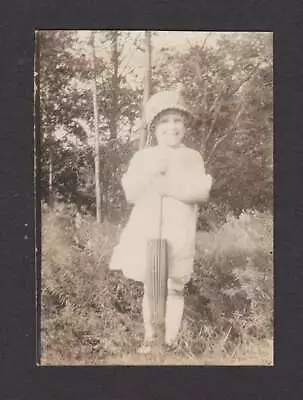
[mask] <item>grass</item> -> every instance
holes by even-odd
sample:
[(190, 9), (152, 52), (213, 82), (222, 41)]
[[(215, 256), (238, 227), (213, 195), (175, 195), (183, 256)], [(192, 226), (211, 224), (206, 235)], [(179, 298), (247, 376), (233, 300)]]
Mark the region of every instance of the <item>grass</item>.
[(186, 288), (184, 315), (177, 354), (143, 356), (135, 353), (143, 338), (143, 327), (141, 311), (142, 284), (128, 280), (121, 274), (108, 271), (108, 263), (114, 246), (117, 241), (121, 227), (106, 223), (99, 225), (89, 215), (83, 215), (80, 223), (75, 224), (75, 213), (64, 205), (52, 210), (45, 209), (43, 213), (42, 258), (42, 324), (41, 328), (42, 350), (41, 365), (273, 365), (272, 303), (273, 295), (272, 268), (272, 215), (249, 212), (244, 213), (238, 218), (230, 217), (225, 224), (215, 227), (209, 232), (198, 232), (195, 268), (191, 284)]
[[(269, 366), (273, 366), (273, 341), (269, 339), (244, 345), (238, 347), (235, 353), (231, 355), (220, 350), (213, 352), (206, 351), (202, 356), (196, 356), (185, 352), (177, 354), (165, 354), (157, 353), (149, 355), (141, 355), (134, 353), (127, 353), (120, 356), (113, 356), (106, 358), (98, 358), (98, 353), (89, 365), (120, 366), (195, 366), (259, 366), (257, 365)], [(42, 365), (66, 365), (67, 360), (63, 358), (59, 359), (56, 353), (55, 355), (46, 358)], [(87, 360), (79, 360), (67, 365), (86, 365)]]
[(235, 354), (230, 355), (219, 349), (213, 352), (207, 351), (201, 356), (196, 356), (185, 352), (178, 354), (157, 354), (146, 356), (131, 354), (126, 354), (120, 357), (113, 357), (106, 360), (102, 365), (168, 365), (191, 366), (224, 365), (228, 366), (243, 365), (273, 365), (273, 349), (272, 340), (265, 340), (240, 346), (239, 346), (234, 353)]

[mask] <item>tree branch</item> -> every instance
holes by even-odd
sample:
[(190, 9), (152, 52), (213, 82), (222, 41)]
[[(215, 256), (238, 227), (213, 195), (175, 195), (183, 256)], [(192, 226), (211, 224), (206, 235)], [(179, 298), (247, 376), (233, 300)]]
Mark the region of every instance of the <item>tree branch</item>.
[(216, 141), (208, 157), (207, 156), (206, 164), (208, 165), (215, 151), (222, 142), (228, 137), (235, 127), (238, 122), (240, 117), (243, 112), (245, 106), (245, 102), (243, 101), (241, 101), (239, 109), (235, 118), (232, 124), (226, 133)]
[(214, 118), (213, 118), (211, 126), (206, 136), (204, 141), (204, 145), (206, 145), (207, 140), (208, 141), (214, 130), (214, 128), (219, 116), (219, 113), (221, 109), (223, 101), (224, 95), (226, 91), (226, 86), (227, 85), (223, 86), (221, 91), (214, 101), (213, 105), (210, 110), (210, 112), (214, 111)]
[(213, 32), (209, 32), (206, 36), (202, 44), (201, 49), (203, 51), (206, 45), (207, 41), (211, 35), (212, 33)]
[(255, 75), (258, 70), (260, 63), (260, 61), (257, 65), (249, 75), (244, 79), (243, 80), (237, 87), (227, 95), (231, 96), (238, 92), (244, 84), (248, 81)]
[[(132, 47), (131, 51), (126, 53), (124, 57), (122, 58), (121, 59), (120, 67), (124, 67), (120, 69), (120, 73), (124, 76), (124, 75), (133, 72), (127, 72), (127, 68), (129, 67), (129, 61), (132, 60), (134, 53), (137, 48), (138, 42), (140, 39), (140, 34), (141, 36), (140, 32), (134, 39), (131, 45)], [(125, 50), (125, 42), (123, 48), (121, 51)], [(127, 59), (127, 63), (126, 61)]]
[[(215, 110), (214, 117), (211, 126), (207, 135), (204, 141), (204, 147), (208, 141), (214, 130), (215, 125), (218, 119), (219, 114), (223, 101), (224, 94), (226, 93), (226, 85), (222, 90), (220, 94), (216, 99), (210, 111)], [(223, 142), (224, 140), (229, 134), (233, 129), (237, 123), (243, 111), (244, 107), (244, 103), (243, 100), (240, 104), (240, 108), (233, 123), (226, 134), (217, 141), (214, 146), (208, 158), (208, 162), (210, 161), (211, 157), (219, 144)], [(260, 63), (258, 63), (251, 73), (244, 79), (242, 81), (232, 92), (228, 93), (229, 98), (230, 97), (237, 93), (244, 84), (248, 81), (257, 73)]]

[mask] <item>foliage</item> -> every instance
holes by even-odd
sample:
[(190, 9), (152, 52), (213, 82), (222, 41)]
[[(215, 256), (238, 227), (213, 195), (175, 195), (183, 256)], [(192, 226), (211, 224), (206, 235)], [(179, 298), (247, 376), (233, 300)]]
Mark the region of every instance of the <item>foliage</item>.
[[(75, 33), (68, 31), (40, 31), (40, 93), (42, 142), (41, 147), (41, 182), (43, 199), (47, 199), (50, 191), (48, 174), (52, 174), (53, 189), (60, 200), (70, 201), (80, 207), (85, 204), (93, 214), (95, 210), (94, 195), (95, 176), (94, 171), (94, 155), (95, 135), (93, 127), (93, 113), (91, 83), (91, 51), (89, 37), (81, 46)], [(127, 36), (118, 34), (118, 45), (116, 56), (109, 61), (97, 56), (97, 98), (100, 117), (98, 127), (100, 139), (102, 199), (102, 207), (106, 218), (114, 217), (116, 204), (125, 209), (125, 198), (121, 199), (119, 183), (121, 169), (129, 158), (127, 154), (132, 145), (128, 139), (139, 112), (137, 98), (140, 91), (130, 88), (120, 70), (123, 47), (127, 45)], [(112, 41), (113, 32), (99, 32), (97, 39), (100, 46)], [(114, 200), (113, 189), (118, 189)], [(115, 92), (112, 88), (115, 80)]]
[(231, 329), (230, 334), (238, 338), (242, 341), (251, 336), (258, 339), (266, 337), (272, 334), (273, 264), (273, 243), (272, 216), (268, 214), (261, 214), (257, 212), (241, 213), (239, 218), (229, 217), (226, 223), (212, 232), (206, 233), (201, 232), (198, 237), (196, 266), (193, 283), (200, 295), (208, 300), (211, 319), (215, 322), (218, 329)]
[[(187, 144), (199, 150), (204, 157), (207, 169), (214, 178), (214, 186), (211, 193), (211, 202), (217, 210), (226, 210), (238, 215), (243, 210), (254, 208), (260, 211), (272, 210), (273, 170), (272, 37), (270, 33), (253, 33), (224, 34), (214, 47), (208, 46), (207, 39), (190, 47), (187, 51), (178, 52), (172, 48), (162, 48), (161, 56), (153, 68), (153, 91), (179, 85), (195, 117), (195, 122), (187, 136)], [(80, 208), (83, 204), (94, 214), (94, 147), (93, 112), (91, 86), (91, 50), (89, 36), (81, 41), (74, 31), (40, 31), (40, 79), (42, 124), (41, 171), (43, 198), (47, 199), (50, 164), (50, 154), (54, 155), (53, 165), (54, 189), (60, 199), (73, 202)], [(101, 31), (96, 33), (97, 47), (107, 50), (107, 56), (97, 54), (97, 96), (100, 119), (99, 124), (101, 159), (102, 212), (106, 219), (123, 219), (128, 211), (120, 184), (121, 172), (126, 168), (129, 158), (135, 150), (136, 126), (141, 113), (142, 83), (134, 85), (130, 84), (137, 74), (136, 68), (129, 65), (132, 54), (141, 51), (141, 36), (127, 31)], [(200, 225), (210, 224), (206, 221), (202, 210)], [(55, 133), (58, 127), (62, 128), (61, 136)], [(222, 223), (227, 215), (223, 215), (219, 219)]]
[[(96, 31), (96, 47), (106, 51), (96, 53), (98, 124), (100, 155), (101, 202), (103, 221), (101, 225), (95, 222), (95, 182), (94, 159), (95, 136), (93, 120), (92, 76), (90, 32), (81, 39), (78, 31), (40, 31), (40, 88), (41, 128), (40, 168), (42, 200), (50, 199), (53, 190), (58, 202), (53, 210), (46, 207), (43, 212), (42, 315), (42, 361), (48, 363), (93, 364), (114, 362), (116, 354), (124, 353), (122, 363), (127, 363), (143, 336), (141, 313), (142, 285), (125, 279), (120, 273), (108, 271), (109, 257), (130, 211), (121, 186), (121, 178), (137, 145), (137, 123), (141, 116), (142, 82), (137, 82), (139, 68), (130, 65), (134, 53), (143, 53), (141, 33), (122, 31)], [(180, 52), (173, 48), (162, 48), (160, 57), (153, 67), (153, 91), (180, 86), (196, 121), (189, 128), (185, 143), (201, 152), (205, 161), (207, 171), (213, 176), (214, 182), (209, 203), (200, 206), (198, 226), (197, 250), (193, 278), (186, 288), (186, 307), (179, 348), (190, 363), (244, 363), (253, 358), (260, 363), (271, 363), (269, 354), (272, 341), (272, 214), (273, 170), (272, 34), (254, 32), (221, 35), (215, 46), (208, 46), (208, 38)]]
[(213, 202), (230, 206), (237, 213), (243, 210), (253, 208), (264, 210), (272, 209), (272, 201), (273, 181), (272, 173), (273, 157), (273, 117), (272, 35), (264, 33), (247, 33), (222, 36), (215, 48), (206, 47), (206, 42), (191, 47), (187, 52), (175, 55), (167, 53), (155, 74), (157, 88), (165, 88), (177, 83), (181, 84), (184, 95), (195, 117), (195, 122), (187, 138), (188, 144), (199, 150), (204, 157), (207, 169), (214, 178), (214, 185), (211, 196)]
[(69, 112), (73, 104), (69, 100), (69, 82), (73, 75), (73, 65), (74, 61), (72, 56), (69, 51), (71, 44), (74, 39), (74, 34), (70, 31), (38, 31), (39, 43), (40, 68), (39, 72), (40, 96), (41, 118), (41, 130), (44, 137), (53, 133), (57, 126), (68, 120), (69, 116)]
[[(42, 363), (61, 364), (105, 364), (117, 359), (118, 354), (126, 358), (132, 354), (143, 338), (143, 327), (141, 314), (142, 284), (128, 280), (120, 273), (108, 271), (108, 263), (114, 246), (117, 242), (122, 226), (104, 222), (100, 227), (90, 215), (79, 214), (75, 208), (58, 203), (52, 212), (46, 205), (43, 212), (42, 283)], [(195, 267), (192, 281), (186, 287), (186, 305), (182, 329), (180, 334), (179, 349), (187, 358), (197, 363), (204, 358), (206, 363), (216, 360), (220, 363), (229, 362), (248, 361), (251, 355), (244, 353), (260, 348), (272, 339), (272, 215), (254, 212), (242, 214), (239, 218), (231, 217), (220, 228), (198, 234)], [(258, 354), (265, 363), (271, 363), (269, 355)]]

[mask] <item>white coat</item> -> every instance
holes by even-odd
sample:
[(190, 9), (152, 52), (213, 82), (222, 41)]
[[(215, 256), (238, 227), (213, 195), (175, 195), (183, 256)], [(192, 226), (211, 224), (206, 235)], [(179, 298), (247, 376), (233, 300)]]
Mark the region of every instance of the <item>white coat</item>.
[[(164, 197), (162, 205), (162, 238), (168, 239), (169, 247), (169, 278), (179, 278), (185, 283), (189, 280), (193, 269), (193, 259), (195, 251), (195, 244), (197, 209), (196, 203), (207, 200), (213, 179), (205, 173), (203, 159), (199, 153), (182, 145), (177, 149), (170, 148), (165, 150), (168, 158), (168, 169), (165, 177), (167, 184), (178, 197)], [(163, 150), (158, 146), (139, 151), (133, 156), (128, 169), (121, 181), (128, 201), (134, 204), (129, 220), (121, 234), (119, 243), (114, 250), (109, 268), (122, 270), (126, 277), (139, 281), (144, 282), (147, 265), (147, 240), (159, 238), (160, 198), (152, 184), (154, 176), (155, 167), (161, 158)]]

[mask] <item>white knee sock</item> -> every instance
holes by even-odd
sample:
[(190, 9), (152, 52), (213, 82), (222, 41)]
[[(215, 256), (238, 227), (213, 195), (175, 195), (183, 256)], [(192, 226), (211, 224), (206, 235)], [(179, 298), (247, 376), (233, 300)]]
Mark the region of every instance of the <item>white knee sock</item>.
[[(173, 291), (171, 292), (169, 291), (167, 298), (166, 310), (165, 327), (165, 342), (169, 344), (173, 342), (176, 338), (179, 331), (182, 319), (184, 307), (184, 297), (182, 293), (177, 292)], [(142, 310), (144, 325), (145, 335), (145, 340), (152, 340), (154, 333), (150, 317), (150, 312), (146, 290), (144, 292), (142, 303)]]
[(144, 324), (145, 336), (145, 340), (152, 340), (154, 332), (153, 333), (153, 328), (151, 322), (150, 315), (150, 311), (148, 301), (146, 288), (145, 287), (144, 292), (142, 304), (142, 311)]
[(184, 296), (180, 293), (172, 291), (168, 293), (167, 302), (166, 312), (165, 331), (165, 342), (168, 344), (172, 343), (176, 339), (181, 323), (183, 314), (184, 306)]

